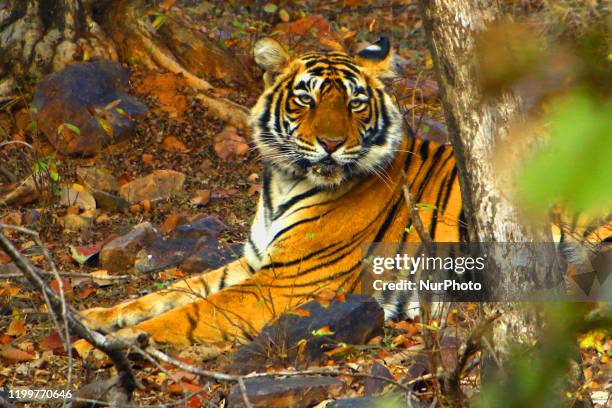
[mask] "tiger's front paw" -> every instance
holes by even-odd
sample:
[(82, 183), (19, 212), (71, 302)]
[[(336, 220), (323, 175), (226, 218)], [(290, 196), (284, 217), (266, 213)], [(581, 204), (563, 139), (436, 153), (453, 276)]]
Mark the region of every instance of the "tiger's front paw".
[(83, 322), (90, 328), (97, 331), (101, 331), (107, 333), (113, 332), (117, 330), (121, 327), (120, 322), (120, 312), (117, 307), (106, 308), (102, 307), (96, 307), (79, 312), (83, 318)]
[[(106, 336), (108, 340), (107, 343), (110, 347), (118, 347), (123, 348), (125, 352), (130, 353), (133, 351), (138, 352), (138, 349), (145, 349), (148, 345), (150, 334), (140, 329), (134, 328), (127, 328)], [(81, 358), (91, 361), (104, 361), (110, 358), (101, 350), (95, 347), (85, 339), (80, 339), (71, 344)]]

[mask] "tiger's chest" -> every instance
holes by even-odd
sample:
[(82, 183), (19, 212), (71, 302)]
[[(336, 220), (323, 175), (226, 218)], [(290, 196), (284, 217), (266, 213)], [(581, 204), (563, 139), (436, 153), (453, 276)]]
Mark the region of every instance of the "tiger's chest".
[(278, 243), (284, 240), (290, 233), (293, 226), (298, 225), (306, 219), (306, 213), (319, 203), (341, 193), (340, 191), (332, 192), (323, 190), (305, 179), (295, 179), (282, 174), (276, 173), (266, 170), (263, 177), (262, 190), (259, 200), (256, 214), (251, 227), (244, 249), (244, 256), (253, 270), (257, 270), (273, 261), (274, 249), (278, 247)]

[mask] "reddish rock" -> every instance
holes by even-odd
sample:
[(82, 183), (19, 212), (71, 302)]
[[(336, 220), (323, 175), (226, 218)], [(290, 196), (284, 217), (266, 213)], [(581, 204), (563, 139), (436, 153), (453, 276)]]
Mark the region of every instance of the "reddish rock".
[(126, 200), (132, 202), (140, 202), (144, 200), (148, 200), (153, 201), (168, 198), (182, 191), (186, 176), (182, 173), (171, 170), (157, 170), (146, 176), (134, 180), (121, 186), (119, 190), (119, 195)]
[(138, 225), (131, 231), (127, 234), (117, 238), (111, 241), (103, 247), (100, 253), (100, 263), (101, 267), (113, 273), (124, 272), (128, 269), (132, 268), (137, 257), (138, 252), (144, 248), (151, 246), (155, 242), (162, 239), (156, 229), (148, 222), (145, 222)]

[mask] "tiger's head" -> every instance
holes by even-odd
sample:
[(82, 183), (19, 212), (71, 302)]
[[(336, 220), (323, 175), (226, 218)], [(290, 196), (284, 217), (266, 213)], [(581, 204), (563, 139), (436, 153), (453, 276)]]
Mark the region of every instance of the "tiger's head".
[(281, 44), (269, 37), (256, 42), (254, 53), (257, 64), (264, 69), (265, 90), (252, 110), (251, 119), (256, 146), (266, 164), (290, 175), (309, 179), (315, 185), (326, 188), (334, 188), (355, 177), (383, 172), (393, 158), (403, 137), (402, 122), (398, 108), (395, 103), (385, 91), (381, 78), (392, 75), (390, 67), (392, 57), (389, 42), (385, 37), (353, 56), (339, 51), (310, 52), (293, 59)]

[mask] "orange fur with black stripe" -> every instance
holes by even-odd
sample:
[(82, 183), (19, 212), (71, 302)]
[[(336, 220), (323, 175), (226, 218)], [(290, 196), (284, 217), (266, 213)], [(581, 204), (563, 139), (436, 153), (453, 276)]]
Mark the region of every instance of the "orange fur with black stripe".
[[(255, 47), (255, 59), (265, 70), (266, 89), (251, 112), (254, 137), (264, 165), (263, 189), (243, 257), (217, 270), (184, 280), (167, 289), (109, 308), (95, 308), (84, 313), (92, 325), (130, 338), (145, 331), (157, 342), (183, 346), (194, 343), (212, 343), (256, 333), (263, 325), (283, 312), (297, 306), (323, 290), (359, 291), (362, 253), (362, 244), (376, 242), (418, 242), (418, 235), (409, 229), (410, 219), (401, 189), (407, 180), (416, 202), (430, 205), (431, 209), (420, 212), (424, 225), (435, 241), (456, 242), (464, 238), (465, 226), (462, 222), (461, 198), (454, 156), (450, 146), (406, 137), (397, 106), (384, 89), (381, 79), (389, 74), (390, 51), (388, 42), (383, 39), (354, 57), (340, 52), (316, 52), (293, 58), (275, 40), (263, 39)], [(404, 306), (391, 299), (391, 304), (383, 304), (388, 318), (399, 313)]]

